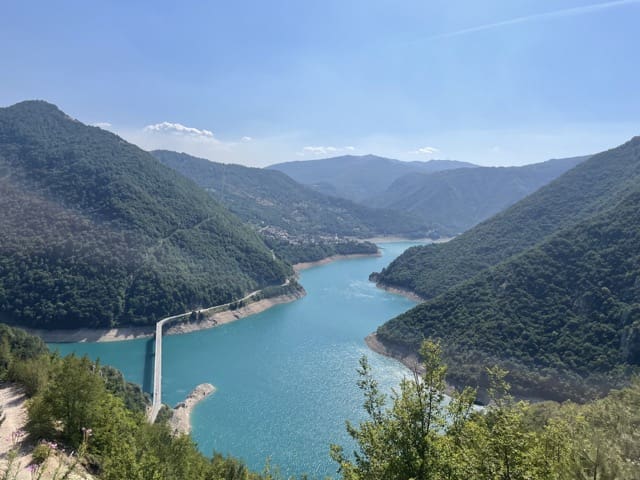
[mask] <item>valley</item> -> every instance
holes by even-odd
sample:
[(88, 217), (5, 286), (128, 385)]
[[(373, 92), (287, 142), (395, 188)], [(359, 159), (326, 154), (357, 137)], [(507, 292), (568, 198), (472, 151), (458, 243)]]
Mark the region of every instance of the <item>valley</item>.
[(484, 1), (290, 0), (89, 2), (32, 0), (3, 2), (0, 12), (0, 347), (0, 480), (640, 480), (640, 62), (640, 0)]
[[(291, 303), (280, 305), (242, 320), (207, 330), (180, 335), (169, 335), (163, 338), (163, 402), (172, 406), (181, 401), (197, 385), (208, 382), (216, 387), (216, 392), (197, 406), (192, 415), (192, 435), (204, 453), (214, 450), (243, 458), (253, 470), (261, 470), (267, 456), (287, 474), (308, 473), (319, 478), (332, 474), (334, 467), (328, 455), (328, 444), (333, 441), (348, 442), (343, 426), (344, 419), (361, 419), (360, 399), (355, 382), (358, 357), (368, 351), (363, 338), (391, 316), (415, 305), (413, 301), (377, 289), (366, 278), (370, 270), (387, 263), (412, 243), (406, 243), (380, 244), (383, 256), (346, 259), (301, 271), (300, 282), (308, 293), (305, 297)], [(49, 344), (62, 353), (87, 354), (121, 370), (127, 379), (143, 385), (151, 392), (154, 359), (153, 338), (125, 342)], [(408, 372), (398, 361), (367, 353), (387, 393)], [(253, 432), (249, 440), (244, 433), (248, 428)], [(327, 398), (331, 399), (331, 409), (326, 408)]]
[[(175, 435), (190, 431), (201, 451), (231, 453), (257, 472), (270, 457), (285, 476), (327, 476), (335, 472), (335, 462), (350, 464), (338, 448), (328, 455), (328, 445), (336, 441), (353, 449), (362, 441), (341, 427), (345, 418), (367, 423), (357, 390), (365, 353), (385, 395), (408, 387), (407, 379), (421, 371), (419, 351), (425, 339), (435, 343), (448, 367), (442, 378), (441, 400), (469, 402), (467, 422), (475, 423), (473, 400), (495, 408), (492, 369), (501, 368), (515, 398), (543, 401), (576, 401), (588, 405), (618, 389), (629, 390), (638, 371), (638, 250), (640, 150), (637, 137), (619, 147), (597, 154), (501, 170), (451, 162), (408, 164), (370, 156), (344, 160), (436, 171), (402, 174), (383, 169), (388, 191), (368, 198), (340, 198), (311, 185), (300, 184), (277, 169), (261, 169), (224, 164), (169, 151), (146, 152), (112, 134), (77, 122), (46, 102), (26, 102), (0, 110), (0, 156), (3, 217), (0, 288), (2, 316), (50, 342), (52, 377), (58, 364), (81, 370), (92, 361), (113, 365), (122, 372), (108, 370), (110, 394), (122, 396), (128, 407)], [(31, 377), (29, 359), (24, 366), (6, 373), (44, 396), (52, 379)], [(206, 392), (174, 415), (170, 407), (204, 385)], [(5, 342), (27, 342), (29, 350), (42, 348), (19, 336)], [(446, 191), (466, 192), (456, 205)], [(317, 161), (329, 172), (340, 160)], [(494, 195), (496, 202), (485, 208), (480, 200)], [(473, 205), (485, 213), (464, 217)], [(398, 191), (407, 199), (396, 203)]]

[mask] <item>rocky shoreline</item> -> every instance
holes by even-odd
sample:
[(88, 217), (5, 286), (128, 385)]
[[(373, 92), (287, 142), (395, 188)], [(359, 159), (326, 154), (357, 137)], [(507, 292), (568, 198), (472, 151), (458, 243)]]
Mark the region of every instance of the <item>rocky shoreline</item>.
[[(303, 288), (296, 292), (282, 295), (253, 302), (234, 310), (228, 310), (208, 315), (199, 321), (179, 321), (166, 328), (164, 332), (169, 335), (182, 334), (213, 328), (228, 323), (259, 313), (277, 305), (292, 302), (307, 295)], [(86, 328), (71, 330), (48, 330), (24, 328), (28, 332), (41, 338), (46, 342), (53, 343), (98, 342), (122, 341), (153, 337), (155, 333), (155, 325), (140, 327), (125, 327), (110, 329), (94, 329)]]
[(190, 321), (182, 321), (171, 325), (165, 329), (165, 334), (171, 335), (188, 333), (211, 328), (236, 321), (243, 318), (265, 311), (277, 305), (289, 303), (304, 297), (307, 293), (302, 288), (297, 292), (259, 300), (233, 310), (227, 310), (209, 315), (204, 319), (192, 322)]
[(381, 282), (377, 282), (376, 287), (391, 293), (403, 296), (417, 302), (421, 303), (427, 301), (421, 297), (416, 293), (410, 290), (392, 286), (387, 285)]
[[(49, 330), (20, 327), (32, 334), (38, 336), (48, 343), (71, 343), (123, 341), (154, 337), (155, 331), (155, 325), (147, 326), (131, 326), (108, 329), (104, 328), (56, 329)], [(250, 303), (234, 310), (228, 310), (208, 315), (203, 319), (196, 321), (184, 320), (172, 324), (165, 329), (165, 334), (170, 335), (188, 333), (211, 328), (228, 323), (259, 313), (277, 305), (294, 301), (305, 296), (306, 292), (302, 288), (299, 292), (287, 294)], [(379, 249), (377, 253), (361, 254), (334, 255), (317, 261), (298, 263), (293, 266), (295, 272), (298, 273), (306, 269), (346, 259), (361, 258), (383, 255)], [(378, 287), (393, 293), (402, 295), (419, 302), (425, 301), (412, 292), (394, 287), (377, 284)], [(386, 241), (397, 241), (396, 237), (376, 238), (379, 243)]]
[(335, 255), (311, 262), (306, 262), (298, 263), (293, 265), (294, 270), (296, 273), (310, 268), (327, 264), (337, 261), (342, 260), (358, 258), (374, 257), (378, 257), (382, 255), (379, 249), (376, 253), (359, 253), (355, 254)]
[(177, 404), (173, 409), (173, 415), (169, 421), (169, 425), (174, 435), (188, 435), (191, 431), (191, 423), (190, 418), (194, 408), (200, 402), (215, 392), (216, 388), (211, 384), (205, 383), (199, 385), (188, 395), (184, 401)]
[(389, 235), (390, 236), (379, 236), (367, 238), (362, 240), (377, 244), (384, 243), (410, 242), (414, 242), (427, 244), (432, 243), (439, 243), (448, 241), (451, 238), (447, 237), (444, 237), (440, 239), (434, 239), (426, 237), (420, 238), (410, 238), (406, 237)]
[[(367, 346), (374, 352), (399, 361), (409, 369), (409, 370), (423, 374), (425, 370), (424, 367), (417, 354), (404, 352), (390, 348), (383, 344), (377, 337), (375, 332), (367, 336), (365, 339)], [(487, 399), (484, 390), (479, 393), (479, 397), (474, 403), (478, 406), (486, 405)], [(446, 381), (446, 391), (447, 395), (453, 395), (456, 390), (456, 386)], [(465, 387), (463, 385), (460, 389)]]
[(370, 349), (375, 352), (388, 357), (393, 358), (399, 361), (412, 371), (415, 370), (420, 371), (422, 370), (422, 366), (417, 355), (413, 354), (405, 354), (399, 351), (392, 350), (383, 344), (377, 337), (375, 332), (369, 335), (365, 338), (365, 342)]

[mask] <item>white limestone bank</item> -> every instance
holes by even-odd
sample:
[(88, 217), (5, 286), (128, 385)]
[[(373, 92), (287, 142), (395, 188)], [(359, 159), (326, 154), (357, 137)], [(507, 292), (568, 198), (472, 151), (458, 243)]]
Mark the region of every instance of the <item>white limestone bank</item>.
[(365, 338), (365, 341), (368, 347), (375, 352), (388, 357), (398, 360), (411, 370), (420, 372), (424, 369), (419, 358), (415, 353), (403, 350), (389, 348), (380, 341), (375, 333), (372, 333)]
[(416, 293), (408, 289), (404, 289), (399, 287), (387, 285), (381, 282), (377, 282), (376, 287), (386, 291), (394, 294), (403, 296), (418, 303), (422, 303), (426, 301), (425, 299), (421, 297)]
[[(264, 311), (276, 305), (291, 302), (303, 297), (306, 293), (302, 287), (297, 291), (274, 297), (254, 301), (234, 310), (227, 310), (210, 314), (205, 314), (204, 318), (196, 321), (186, 320), (176, 322), (164, 329), (164, 335), (180, 334), (212, 328), (224, 324)], [(38, 336), (48, 343), (102, 342), (132, 340), (153, 337), (155, 333), (155, 325), (140, 327), (125, 327), (110, 329), (94, 329), (86, 328), (71, 330), (50, 330), (23, 328), (31, 334)]]
[(169, 425), (175, 435), (188, 434), (191, 432), (191, 425), (190, 418), (194, 408), (200, 402), (215, 392), (216, 388), (211, 384), (205, 383), (199, 385), (188, 395), (186, 399), (175, 406), (173, 410), (173, 415), (169, 421)]
[(304, 270), (314, 267), (324, 265), (338, 261), (343, 260), (359, 258), (376, 257), (383, 256), (379, 249), (376, 253), (367, 253), (345, 254), (340, 254), (334, 255), (315, 261), (298, 263), (293, 265), (294, 271), (297, 273)]

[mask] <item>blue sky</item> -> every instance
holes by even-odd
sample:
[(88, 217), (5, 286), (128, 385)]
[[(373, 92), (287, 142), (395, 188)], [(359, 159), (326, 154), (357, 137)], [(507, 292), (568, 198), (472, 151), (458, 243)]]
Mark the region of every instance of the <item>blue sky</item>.
[(0, 105), (6, 106), (25, 99), (46, 99), (83, 122), (99, 124), (146, 148), (170, 148), (221, 161), (257, 165), (350, 153), (374, 153), (406, 160), (449, 158), (489, 165), (525, 164), (550, 158), (591, 153), (618, 145), (640, 131), (640, 0), (433, 0), (181, 1), (54, 1), (4, 0), (0, 17)]

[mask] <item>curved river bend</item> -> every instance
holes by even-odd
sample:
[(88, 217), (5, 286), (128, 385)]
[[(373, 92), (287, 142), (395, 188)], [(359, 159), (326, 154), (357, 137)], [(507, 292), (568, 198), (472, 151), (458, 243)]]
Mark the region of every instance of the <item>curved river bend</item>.
[[(415, 305), (413, 301), (378, 289), (366, 279), (371, 271), (378, 271), (414, 243), (382, 243), (382, 256), (343, 260), (302, 271), (300, 280), (309, 294), (305, 298), (217, 328), (181, 335), (164, 337), (163, 346), (163, 402), (173, 405), (181, 401), (197, 384), (209, 382), (216, 386), (217, 392), (197, 406), (192, 416), (193, 436), (202, 451), (209, 456), (214, 451), (242, 458), (254, 469), (261, 470), (267, 458), (286, 474), (297, 475), (306, 473), (319, 478), (336, 473), (336, 466), (328, 456), (330, 443), (353, 447), (344, 427), (345, 420), (356, 422), (363, 418), (362, 397), (356, 385), (358, 360), (365, 353), (382, 387), (388, 391), (408, 372), (400, 363), (371, 352), (363, 339), (385, 321)], [(153, 354), (152, 339), (121, 342), (61, 344), (49, 345), (63, 354), (74, 352), (88, 355), (121, 369), (128, 380), (143, 384), (149, 391)]]

